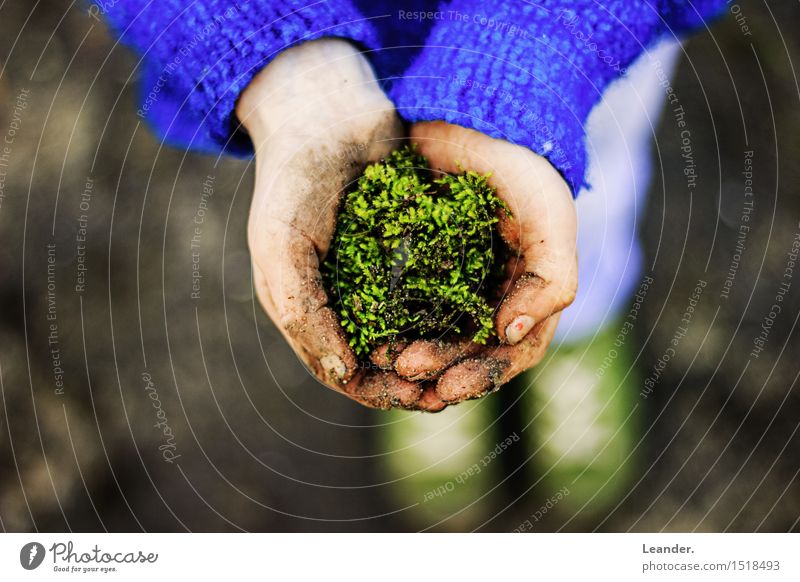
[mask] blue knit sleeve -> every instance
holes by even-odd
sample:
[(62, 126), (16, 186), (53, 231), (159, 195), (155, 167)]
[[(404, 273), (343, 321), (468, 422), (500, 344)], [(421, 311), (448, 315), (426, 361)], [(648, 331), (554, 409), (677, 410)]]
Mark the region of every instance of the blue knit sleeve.
[(393, 84), (390, 94), (401, 115), (409, 121), (444, 120), (525, 146), (548, 158), (566, 179), (575, 194), (584, 184), (586, 161), (584, 123), (608, 84), (624, 73), (637, 56), (661, 35), (679, 33), (704, 22), (724, 8), (724, 0), (665, 0), (646, 2), (639, 0), (578, 0), (500, 1), (489, 6), (482, 0), (456, 0), (448, 5), (433, 28), (425, 47), (400, 81)]
[(109, 4), (104, 16), (122, 43), (130, 46), (141, 55), (142, 75), (138, 113), (168, 144), (211, 152), (225, 151), (236, 154), (250, 154), (252, 146), (247, 136), (237, 128), (234, 112), (236, 100), (249, 81), (281, 51), (301, 42), (325, 36), (344, 37), (368, 48), (376, 48), (377, 35), (369, 19), (364, 18), (349, 0), (128, 0)]

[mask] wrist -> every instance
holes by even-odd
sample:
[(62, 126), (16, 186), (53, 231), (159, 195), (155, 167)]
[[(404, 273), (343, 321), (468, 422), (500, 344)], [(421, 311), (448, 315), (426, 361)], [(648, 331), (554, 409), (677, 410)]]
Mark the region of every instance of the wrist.
[(326, 123), (383, 104), (388, 100), (379, 85), (366, 58), (349, 42), (335, 38), (326, 38), (307, 42), (284, 51), (256, 75), (240, 96), (236, 108), (236, 114), (255, 142), (273, 133), (281, 127)]

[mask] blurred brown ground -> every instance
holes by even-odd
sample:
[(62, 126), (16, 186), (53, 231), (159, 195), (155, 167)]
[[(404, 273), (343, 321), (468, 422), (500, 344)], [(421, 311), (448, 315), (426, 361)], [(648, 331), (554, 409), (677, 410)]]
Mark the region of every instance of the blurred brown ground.
[[(0, 134), (7, 132), (17, 94), (30, 90), (12, 148), (0, 215), (2, 285), (0, 289), (0, 525), (3, 530), (147, 531), (218, 530), (306, 531), (410, 529), (415, 508), (403, 510), (393, 499), (374, 448), (384, 415), (360, 408), (314, 383), (252, 299), (245, 231), (252, 176), (248, 162), (194, 155), (161, 146), (135, 116), (135, 57), (111, 39), (102, 25), (66, 2), (4, 3), (0, 9)], [(761, 356), (744, 365), (777, 289), (800, 216), (800, 97), (794, 64), (800, 53), (800, 4), (740, 2), (754, 36), (746, 38), (732, 19), (689, 41), (675, 84), (691, 129), (699, 179), (692, 198), (686, 192), (679, 132), (667, 114), (657, 135), (659, 170), (643, 231), (655, 285), (645, 305), (645, 320), (637, 331), (645, 347), (639, 362), (651, 367), (667, 347), (696, 280), (709, 281), (690, 332), (644, 409), (649, 430), (630, 491), (617, 507), (570, 521), (569, 530), (797, 530), (800, 513), (800, 456), (798, 376), (800, 278), (796, 278)], [(744, 256), (728, 300), (718, 298), (735, 246), (741, 210), (743, 151), (754, 150), (755, 212)], [(201, 298), (193, 301), (191, 240), (203, 183), (211, 175), (215, 186), (200, 238)], [(56, 394), (48, 315), (48, 244), (55, 244), (55, 303), (64, 394)], [(149, 372), (174, 437), (179, 462), (165, 463), (158, 448), (163, 442), (142, 375)], [(500, 513), (485, 529), (510, 530), (540, 505), (550, 492), (533, 491)], [(75, 292), (79, 215), (87, 215), (86, 288)], [(500, 508), (524, 485), (522, 470), (484, 501)], [(92, 181), (91, 203), (85, 212), (79, 207), (88, 178)], [(554, 513), (545, 526), (556, 530), (571, 516)]]

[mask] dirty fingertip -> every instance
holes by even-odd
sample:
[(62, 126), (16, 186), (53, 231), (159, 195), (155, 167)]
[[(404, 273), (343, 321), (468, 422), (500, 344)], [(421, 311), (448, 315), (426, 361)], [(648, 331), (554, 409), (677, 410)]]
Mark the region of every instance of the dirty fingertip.
[(428, 377), (442, 366), (438, 352), (433, 342), (424, 340), (419, 340), (412, 343), (397, 359), (395, 363), (395, 368), (398, 374), (403, 377), (412, 380), (416, 380)]
[(460, 359), (476, 352), (481, 346), (470, 341), (461, 340), (452, 342), (437, 340), (418, 340), (411, 344), (396, 361), (395, 368), (399, 375), (413, 381), (429, 380), (435, 378), (449, 366)]
[(453, 403), (480, 397), (489, 391), (494, 384), (490, 367), (486, 360), (466, 360), (450, 369), (438, 380), (436, 387), (436, 393), (439, 398), (446, 403)]
[(526, 273), (516, 281), (511, 291), (499, 307), (496, 318), (496, 329), (498, 336), (501, 340), (513, 344), (518, 343), (530, 330), (535, 324), (537, 319), (541, 319), (541, 305), (539, 301), (542, 292), (543, 280), (535, 275)]
[(360, 383), (345, 389), (349, 395), (368, 406), (381, 409), (389, 409), (394, 407), (405, 408), (413, 408), (422, 395), (422, 387), (418, 384), (406, 381), (402, 379), (392, 372), (378, 372), (367, 374)]
[(389, 343), (379, 346), (372, 351), (369, 357), (370, 361), (377, 367), (384, 370), (391, 370), (394, 366), (398, 358), (409, 344), (405, 341), (401, 340), (393, 344)]
[(442, 411), (447, 405), (437, 394), (434, 386), (429, 386), (423, 390), (422, 395), (418, 402), (416, 407), (420, 410), (425, 412), (434, 413)]
[(533, 328), (536, 322), (530, 315), (519, 315), (512, 320), (506, 327), (505, 330), (506, 342), (511, 345), (515, 345), (521, 341)]
[(320, 363), (325, 371), (327, 376), (337, 381), (340, 381), (344, 379), (347, 373), (347, 367), (343, 360), (338, 355), (330, 354), (320, 358)]

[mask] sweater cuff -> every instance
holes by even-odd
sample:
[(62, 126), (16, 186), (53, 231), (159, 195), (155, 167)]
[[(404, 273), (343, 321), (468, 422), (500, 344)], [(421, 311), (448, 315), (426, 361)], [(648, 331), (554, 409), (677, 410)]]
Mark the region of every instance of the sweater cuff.
[(575, 194), (583, 184), (586, 162), (583, 125), (590, 107), (599, 97), (600, 88), (595, 87), (559, 52), (560, 46), (540, 33), (536, 23), (554, 23), (552, 12), (529, 5), (517, 5), (514, 15), (508, 9), (508, 3), (499, 3), (492, 12), (492, 26), (476, 1), (455, 2), (434, 28), (425, 48), (403, 77), (393, 85), (390, 94), (401, 116), (411, 122), (441, 120), (479, 131), (487, 135), (527, 147), (548, 159), (564, 177)]
[(656, 11), (645, 3), (615, 3), (616, 11), (599, 9), (594, 2), (580, 0), (555, 8), (544, 8), (542, 3), (502, 2), (493, 5), (490, 14), (480, 0), (455, 0), (436, 24), (425, 48), (403, 78), (394, 83), (390, 93), (401, 115), (411, 122), (440, 119), (527, 147), (548, 159), (563, 176), (575, 195), (583, 186), (587, 163), (584, 123), (610, 81), (625, 73), (626, 68), (663, 27)]
[(264, 67), (283, 50), (303, 42), (323, 37), (341, 37), (372, 49), (377, 48), (377, 34), (373, 27), (348, 0), (286, 0), (278, 3), (273, 0), (209, 0), (202, 2), (130, 0), (114, 4), (105, 16), (124, 44), (130, 45), (142, 55), (144, 66), (138, 113), (167, 144), (207, 152), (223, 152), (241, 155), (252, 155), (252, 143), (234, 115), (235, 105), (241, 92)]

